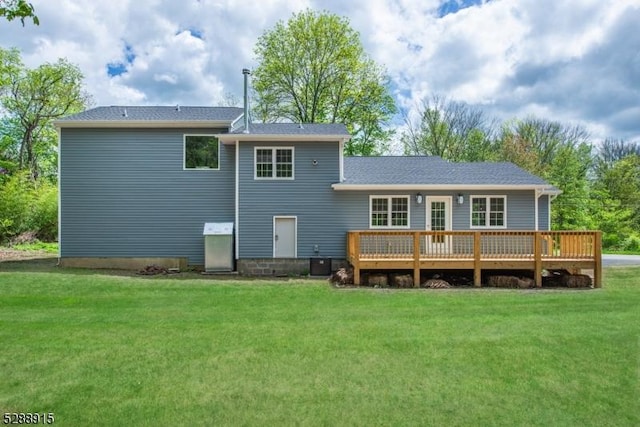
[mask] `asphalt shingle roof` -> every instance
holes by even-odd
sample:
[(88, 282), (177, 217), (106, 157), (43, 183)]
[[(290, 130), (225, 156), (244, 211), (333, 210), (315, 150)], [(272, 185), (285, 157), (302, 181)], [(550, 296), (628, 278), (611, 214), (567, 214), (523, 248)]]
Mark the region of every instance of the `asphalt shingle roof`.
[(379, 157), (345, 157), (344, 162), (345, 181), (340, 184), (353, 185), (412, 185), (416, 184), (437, 185), (521, 185), (550, 186), (544, 180), (531, 174), (511, 163), (503, 162), (482, 162), (464, 163), (448, 162), (436, 156), (383, 156)]
[(186, 121), (227, 121), (231, 122), (240, 117), (243, 113), (243, 109), (235, 107), (172, 106), (105, 106), (91, 109), (60, 119), (59, 122), (72, 121)]
[[(343, 135), (348, 138), (349, 134), (345, 125), (337, 123), (327, 124), (322, 124), (316, 123), (310, 124), (288, 123), (251, 123), (249, 127), (250, 134), (261, 135)], [(240, 128), (233, 130), (232, 134), (242, 134), (244, 129), (244, 124)]]

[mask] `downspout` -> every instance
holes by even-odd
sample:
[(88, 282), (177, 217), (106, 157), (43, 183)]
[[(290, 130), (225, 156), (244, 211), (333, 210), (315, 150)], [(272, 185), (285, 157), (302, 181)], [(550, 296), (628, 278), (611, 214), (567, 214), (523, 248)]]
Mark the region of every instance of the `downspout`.
[(239, 157), (240, 151), (239, 146), (239, 142), (240, 141), (236, 140), (235, 145), (235, 234), (234, 238), (235, 242), (235, 260), (237, 261), (239, 258), (239, 202), (240, 204), (239, 195), (240, 195), (239, 190)]
[(535, 210), (534, 208), (535, 214), (535, 231), (539, 231), (539, 198), (540, 198), (542, 194), (542, 190), (540, 189), (536, 189), (534, 190), (535, 196)]
[(58, 157), (57, 161), (58, 165), (58, 203), (58, 236), (57, 234), (58, 242), (58, 261), (57, 265), (60, 266), (61, 261), (62, 233), (62, 202), (61, 195), (62, 191), (61, 168), (61, 161), (62, 157), (61, 152), (62, 140), (61, 142), (62, 135), (62, 131), (61, 127), (57, 127), (58, 145)]
[(249, 81), (250, 70), (245, 67), (242, 71), (244, 78), (244, 128), (243, 133), (250, 133), (250, 129), (249, 127), (250, 123), (249, 116), (249, 96), (248, 92), (249, 88), (249, 84), (248, 79)]

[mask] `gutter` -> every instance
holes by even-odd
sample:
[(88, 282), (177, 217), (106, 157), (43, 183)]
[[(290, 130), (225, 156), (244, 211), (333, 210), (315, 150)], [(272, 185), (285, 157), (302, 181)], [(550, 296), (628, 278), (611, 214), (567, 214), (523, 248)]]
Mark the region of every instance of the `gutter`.
[(355, 184), (335, 183), (331, 185), (333, 190), (338, 191), (389, 191), (404, 190), (427, 191), (431, 190), (435, 191), (440, 190), (462, 191), (477, 190), (534, 190), (542, 195), (546, 195), (557, 196), (563, 192), (550, 186), (545, 186), (525, 184), (524, 185), (508, 184)]

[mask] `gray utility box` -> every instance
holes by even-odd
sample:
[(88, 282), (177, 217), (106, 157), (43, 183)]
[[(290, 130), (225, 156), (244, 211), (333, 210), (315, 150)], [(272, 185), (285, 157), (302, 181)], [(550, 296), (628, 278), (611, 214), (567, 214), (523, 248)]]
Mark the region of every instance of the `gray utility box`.
[(234, 249), (233, 231), (234, 223), (205, 223), (203, 234), (204, 238), (205, 260), (205, 272), (226, 272), (233, 271), (234, 263), (233, 255)]

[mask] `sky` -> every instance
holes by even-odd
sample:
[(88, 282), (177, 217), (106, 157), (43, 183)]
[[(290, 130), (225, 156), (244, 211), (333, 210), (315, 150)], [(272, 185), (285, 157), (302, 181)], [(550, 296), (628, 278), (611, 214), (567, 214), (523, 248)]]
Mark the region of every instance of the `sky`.
[(79, 66), (85, 77), (86, 91), (92, 96), (94, 105), (226, 105), (232, 97), (241, 102), (243, 85), (242, 69), (257, 67), (254, 48), (259, 36), (303, 9), (326, 11), (348, 18), (371, 58), (385, 67), (390, 78), (390, 87), (400, 112), (393, 122), (402, 130), (403, 117), (414, 117), (422, 100), (435, 95), (481, 108), (489, 116), (502, 121), (531, 116), (584, 127), (595, 141), (610, 138), (640, 141), (640, 0), (269, 0), (249, 1), (225, 0), (31, 0), (41, 24), (0, 21), (0, 47), (21, 49), (23, 62), (31, 68), (64, 57)]

